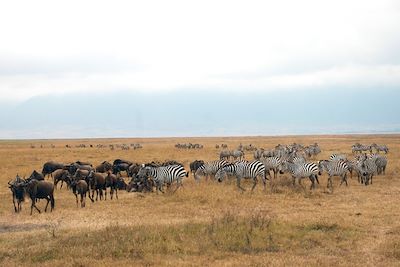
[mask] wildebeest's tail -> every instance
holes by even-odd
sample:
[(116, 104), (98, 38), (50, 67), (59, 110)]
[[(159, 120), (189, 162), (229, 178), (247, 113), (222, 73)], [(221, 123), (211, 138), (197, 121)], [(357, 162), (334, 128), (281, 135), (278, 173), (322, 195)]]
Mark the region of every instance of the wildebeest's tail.
[(55, 200), (53, 195), (50, 196), (51, 206), (51, 212), (55, 207)]

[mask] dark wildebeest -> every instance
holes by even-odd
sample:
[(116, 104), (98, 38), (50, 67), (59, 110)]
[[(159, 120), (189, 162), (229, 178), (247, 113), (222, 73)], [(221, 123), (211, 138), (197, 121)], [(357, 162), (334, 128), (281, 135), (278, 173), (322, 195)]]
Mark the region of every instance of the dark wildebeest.
[(118, 190), (126, 190), (126, 189), (128, 185), (124, 180), (123, 178), (118, 176), (117, 178), (117, 182), (116, 186)]
[(92, 167), (92, 164), (88, 162), (78, 161), (74, 162), (79, 165), (88, 165)]
[(37, 208), (35, 204), (37, 199), (46, 199), (47, 203), (45, 208), (45, 212), (47, 212), (47, 208), (50, 201), (51, 205), (51, 211), (53, 210), (55, 205), (54, 194), (54, 185), (51, 183), (47, 181), (40, 181), (33, 179), (29, 181), (28, 181), (21, 185), (25, 188), (26, 193), (30, 196), (32, 202), (31, 207), (31, 216), (34, 208), (40, 213), (42, 212)]
[(160, 165), (163, 166), (178, 165), (183, 167), (183, 164), (178, 162), (174, 160), (168, 160), (164, 162)]
[(80, 196), (81, 208), (85, 207), (86, 197), (87, 192), (89, 191), (88, 195), (90, 200), (93, 202), (94, 202), (93, 198), (90, 195), (89, 187), (86, 181), (84, 180), (79, 180), (77, 181), (75, 180), (71, 182), (71, 186), (73, 194), (76, 196), (76, 203), (78, 208), (78, 193)]
[(108, 172), (106, 177), (105, 178), (105, 188), (104, 186), (105, 194), (105, 199), (106, 201), (107, 193), (107, 187), (110, 187), (110, 191), (111, 201), (113, 198), (113, 194), (115, 190), (116, 195), (116, 199), (118, 199), (118, 192), (117, 183), (118, 179), (116, 175), (115, 175), (110, 172)]
[(190, 163), (190, 171), (194, 176), (194, 174), (200, 166), (204, 165), (204, 161), (202, 160), (195, 160), (195, 161)]
[(73, 163), (68, 165), (67, 165), (63, 168), (67, 170), (68, 170), (71, 175), (74, 175), (78, 169), (86, 170), (88, 171), (92, 171), (95, 169), (90, 165), (81, 165), (77, 163)]
[(128, 174), (126, 175), (129, 176), (129, 170), (130, 164), (122, 162), (123, 163), (116, 164), (118, 165), (113, 165), (113, 171), (112, 173), (116, 175), (116, 174), (120, 174), (121, 176), (121, 172), (124, 171)]
[(96, 166), (95, 171), (98, 172), (105, 173), (111, 170), (112, 170), (112, 164), (107, 161), (103, 161), (100, 165)]
[(46, 162), (43, 166), (42, 173), (44, 176), (48, 175), (52, 176), (52, 174), (55, 170), (59, 169), (63, 169), (64, 168), (64, 164), (55, 162), (53, 161), (48, 161), (50, 162)]
[(89, 171), (84, 169), (77, 169), (74, 175), (72, 176), (73, 180), (85, 180), (87, 183), (90, 178), (89, 177), (89, 174), (93, 171)]
[(88, 184), (89, 186), (92, 190), (92, 199), (94, 196), (94, 191), (96, 191), (96, 201), (97, 201), (99, 197), (101, 201), (103, 197), (103, 190), (105, 190), (105, 174), (91, 171), (88, 175), (87, 178)]
[(68, 188), (70, 186), (71, 182), (71, 176), (68, 170), (63, 170), (63, 169), (61, 170), (57, 170), (55, 171), (53, 176), (54, 180), (54, 185), (56, 189), (57, 187), (57, 183), (61, 181), (61, 185), (60, 190), (62, 187), (64, 182), (66, 182)]
[[(22, 204), (21, 204), (24, 200), (25, 191), (23, 187), (22, 186), (25, 182), (25, 180), (21, 178), (17, 175), (15, 179), (13, 181), (9, 181), (8, 184), (10, 189), (12, 193), (13, 203), (15, 212), (20, 212), (22, 208)], [(15, 201), (16, 203), (17, 201), (17, 207), (16, 205)]]
[(139, 171), (141, 167), (141, 165), (136, 163), (133, 163), (133, 164), (129, 166), (128, 171), (128, 176), (131, 177), (135, 177)]
[(35, 170), (34, 170), (28, 179), (29, 180), (33, 179), (37, 180), (41, 181), (39, 180), (44, 180), (44, 175), (40, 173)]
[(129, 165), (131, 165), (133, 162), (126, 160), (120, 159), (116, 159), (115, 161), (114, 159), (113, 165), (117, 165), (121, 163), (125, 163)]

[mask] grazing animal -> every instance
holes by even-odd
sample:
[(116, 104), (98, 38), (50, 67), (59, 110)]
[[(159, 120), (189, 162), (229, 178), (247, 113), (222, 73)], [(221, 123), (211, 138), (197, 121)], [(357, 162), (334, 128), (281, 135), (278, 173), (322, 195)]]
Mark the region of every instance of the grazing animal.
[[(241, 186), (240, 181), (244, 178), (253, 179), (253, 185), (251, 191), (253, 191), (258, 182), (257, 177), (261, 175), (264, 186), (264, 191), (266, 188), (266, 180), (268, 180), (266, 176), (266, 170), (264, 165), (262, 162), (255, 160), (256, 161), (247, 162), (241, 161), (231, 165), (222, 167), (224, 170), (228, 171), (236, 176), (237, 182), (237, 187), (243, 191), (246, 190)], [(222, 182), (225, 175), (220, 172), (217, 178), (219, 182)]]
[(204, 164), (204, 161), (202, 160), (196, 160), (190, 163), (190, 171), (194, 176), (194, 174), (197, 170), (198, 168)]
[(341, 181), (340, 186), (344, 182), (346, 183), (346, 187), (348, 185), (347, 180), (347, 173), (349, 168), (346, 162), (342, 160), (330, 161), (326, 160), (322, 160), (318, 162), (319, 173), (320, 172), (321, 174), (324, 170), (325, 171), (327, 172), (329, 176), (328, 180), (327, 187), (332, 188), (333, 186), (332, 181), (333, 183), (332, 178), (333, 176), (337, 176), (341, 177)]
[(269, 157), (265, 158), (262, 158), (261, 161), (264, 165), (267, 173), (270, 177), (269, 171), (272, 170), (274, 174), (274, 179), (276, 179), (278, 175), (279, 169), (279, 167), (282, 161), (280, 157)]
[(94, 193), (96, 190), (96, 202), (98, 199), (102, 200), (103, 196), (103, 190), (105, 190), (105, 176), (104, 174), (91, 171), (88, 175), (86, 180), (89, 186), (92, 190), (92, 198), (94, 197)]
[(49, 175), (52, 176), (52, 174), (55, 170), (59, 169), (63, 169), (64, 168), (64, 164), (55, 162), (53, 161), (48, 161), (50, 162), (46, 162), (43, 166), (42, 172), (43, 176)]
[(105, 184), (104, 188), (105, 192), (105, 201), (107, 197), (107, 190), (108, 186), (110, 189), (110, 193), (111, 201), (113, 198), (113, 194), (115, 190), (116, 198), (117, 200), (118, 198), (118, 189), (117, 184), (118, 180), (117, 176), (113, 174), (110, 172), (108, 172), (106, 177), (105, 178)]
[(232, 152), (227, 150), (224, 150), (220, 152), (220, 160), (229, 160), (232, 154)]
[(347, 159), (346, 155), (342, 154), (332, 154), (329, 159), (331, 161), (336, 161), (341, 160), (346, 161)]
[[(24, 200), (25, 192), (23, 187), (22, 186), (25, 182), (25, 180), (21, 178), (17, 175), (15, 179), (13, 181), (9, 181), (8, 184), (10, 189), (12, 193), (12, 197), (13, 201), (14, 209), (16, 213), (20, 212), (22, 209), (22, 203)], [(16, 204), (15, 202), (17, 202), (17, 206)]]
[(105, 173), (111, 170), (112, 170), (112, 164), (107, 161), (103, 161), (100, 165), (96, 166), (95, 171), (98, 172)]
[(94, 171), (91, 171), (83, 169), (77, 169), (73, 175), (72, 178), (75, 180), (87, 180), (90, 173)]
[(214, 176), (219, 169), (224, 166), (228, 164), (229, 163), (225, 160), (218, 160), (216, 161), (206, 162), (198, 168), (194, 175), (195, 180), (199, 181), (200, 177), (200, 175), (205, 176), (207, 181), (209, 176)]
[(31, 214), (32, 216), (33, 208), (35, 208), (40, 214), (41, 212), (35, 204), (37, 199), (46, 199), (47, 203), (45, 208), (45, 212), (47, 212), (47, 208), (50, 201), (51, 205), (51, 210), (52, 212), (55, 206), (54, 193), (54, 185), (51, 183), (47, 181), (40, 181), (33, 179), (21, 185), (25, 188), (26, 193), (28, 194), (31, 199), (32, 203), (31, 204)]
[(144, 175), (148, 177), (152, 177), (156, 185), (156, 189), (164, 193), (162, 188), (165, 183), (169, 187), (175, 180), (177, 184), (176, 189), (172, 192), (174, 192), (181, 186), (183, 186), (182, 181), (183, 177), (188, 177), (188, 173), (183, 166), (177, 165), (170, 165), (168, 166), (155, 167), (147, 166), (142, 168), (139, 172), (138, 176)]
[(28, 179), (29, 180), (33, 179), (38, 180), (44, 180), (44, 175), (40, 173), (35, 170), (34, 170)]
[(124, 171), (126, 172), (127, 176), (129, 176), (129, 168), (131, 164), (129, 164), (124, 162), (120, 162), (122, 163), (119, 163), (115, 165), (113, 165), (113, 174), (120, 174), (121, 176), (121, 172)]
[(232, 155), (232, 156), (234, 159), (235, 160), (239, 159), (240, 160), (244, 159), (244, 152), (240, 150), (234, 150), (231, 155)]
[(75, 162), (76, 163), (69, 164), (71, 165), (67, 165), (62, 169), (67, 169), (71, 175), (74, 175), (78, 169), (90, 171), (94, 171), (94, 168), (90, 165), (81, 165)]
[(382, 151), (386, 154), (390, 151), (389, 150), (387, 146), (385, 145), (378, 145), (375, 143), (371, 145), (371, 148), (375, 148), (378, 154), (381, 150)]
[(60, 169), (55, 171), (53, 177), (54, 181), (54, 185), (56, 189), (57, 187), (57, 183), (61, 181), (61, 185), (60, 189), (61, 189), (64, 183), (64, 181), (67, 185), (67, 187), (69, 187), (71, 183), (71, 177), (68, 171), (63, 169)]
[(311, 187), (309, 188), (311, 189), (315, 188), (315, 180), (319, 183), (317, 175), (320, 174), (317, 164), (310, 162), (312, 163), (294, 163), (285, 161), (284, 160), (280, 166), (280, 171), (283, 172), (288, 172), (291, 174), (293, 181), (293, 187), (295, 184), (296, 179), (298, 179), (298, 182), (300, 186), (301, 184), (301, 179), (305, 178), (309, 178), (312, 183)]
[(128, 175), (129, 177), (133, 177), (137, 175), (141, 167), (141, 165), (136, 163), (134, 163), (130, 165), (128, 169)]
[[(77, 181), (75, 180), (71, 182), (71, 185), (72, 191), (76, 198), (76, 203), (78, 208), (78, 193), (80, 196), (81, 208), (85, 207), (86, 199), (86, 195), (89, 190), (89, 187), (86, 181), (84, 180), (79, 180)], [(94, 202), (93, 198), (90, 196), (90, 192), (88, 193), (89, 199), (93, 202)]]

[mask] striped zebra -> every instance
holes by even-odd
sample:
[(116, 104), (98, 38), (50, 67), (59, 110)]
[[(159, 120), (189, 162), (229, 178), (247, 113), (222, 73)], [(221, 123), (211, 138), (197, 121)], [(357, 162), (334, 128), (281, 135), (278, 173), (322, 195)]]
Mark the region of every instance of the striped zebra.
[(274, 174), (274, 179), (276, 179), (278, 175), (279, 169), (278, 171), (280, 164), (281, 166), (282, 159), (279, 157), (268, 157), (266, 158), (262, 158), (261, 161), (264, 165), (266, 170), (266, 172), (271, 178), (270, 171), (271, 170), (272, 170)]
[(205, 176), (207, 181), (209, 176), (214, 176), (220, 168), (230, 163), (225, 160), (215, 160), (217, 161), (206, 162), (201, 166), (199, 167), (195, 173), (194, 177), (196, 181), (199, 181), (200, 177), (201, 176)]
[(352, 146), (352, 152), (355, 153), (359, 152), (361, 153), (365, 151), (370, 151), (372, 154), (372, 147), (367, 145), (363, 145), (358, 143)]
[(327, 185), (328, 189), (333, 187), (332, 182), (332, 178), (333, 176), (337, 176), (341, 177), (341, 180), (340, 187), (344, 181), (345, 182), (347, 187), (348, 183), (347, 182), (347, 176), (348, 166), (346, 162), (342, 160), (330, 161), (326, 160), (322, 160), (318, 162), (319, 173), (320, 172), (321, 174), (324, 170), (325, 171), (327, 172), (329, 176)]
[(315, 188), (315, 182), (316, 180), (318, 184), (319, 183), (317, 175), (320, 174), (317, 164), (311, 162), (307, 163), (294, 163), (286, 161), (284, 161), (280, 166), (280, 171), (283, 172), (289, 172), (291, 175), (293, 179), (293, 187), (295, 184), (296, 179), (298, 179), (298, 182), (300, 186), (301, 184), (301, 179), (305, 178), (309, 178), (312, 183), (311, 187), (309, 188), (311, 189)]
[(367, 159), (363, 161), (361, 167), (362, 173), (362, 177), (361, 181), (366, 185), (368, 185), (370, 182), (372, 185), (372, 179), (374, 175), (378, 173), (378, 168), (376, 164), (375, 159), (371, 158), (367, 158)]
[(243, 191), (245, 190), (240, 183), (241, 179), (253, 179), (253, 185), (251, 191), (253, 191), (256, 186), (258, 182), (257, 177), (261, 175), (264, 187), (264, 191), (266, 188), (266, 180), (268, 180), (266, 176), (266, 170), (263, 163), (257, 160), (249, 162), (243, 161), (223, 167), (223, 170), (219, 173), (217, 178), (219, 182), (222, 182), (225, 176), (224, 173), (226, 174), (228, 171), (236, 176), (237, 182), (237, 187)]
[(342, 154), (332, 154), (329, 159), (331, 161), (336, 161), (341, 160), (345, 161), (347, 159), (346, 155)]
[(188, 177), (189, 173), (185, 170), (183, 166), (177, 165), (171, 165), (167, 166), (156, 167), (148, 166), (144, 167), (139, 171), (138, 176), (144, 175), (148, 177), (152, 177), (155, 183), (158, 190), (164, 193), (162, 186), (166, 183), (168, 187), (175, 181), (177, 182), (177, 186), (174, 192), (182, 185), (182, 181), (183, 177)]
[(389, 151), (388, 147), (385, 145), (378, 145), (375, 143), (374, 143), (370, 146), (376, 149), (377, 153), (379, 153), (381, 151), (385, 152), (386, 155)]

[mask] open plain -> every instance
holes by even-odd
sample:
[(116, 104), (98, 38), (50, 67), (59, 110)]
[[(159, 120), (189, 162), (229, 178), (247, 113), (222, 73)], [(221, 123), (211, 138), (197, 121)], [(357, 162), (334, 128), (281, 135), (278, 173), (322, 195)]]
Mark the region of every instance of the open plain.
[[(203, 266), (207, 265), (230, 266), (300, 265), (307, 266), (400, 266), (400, 135), (354, 135), (332, 136), (322, 136), (179, 138), (51, 140), (0, 141), (0, 266), (99, 266), (106, 265)], [(376, 176), (372, 185), (366, 186), (359, 184), (356, 176), (349, 180), (349, 186), (339, 186), (339, 179), (335, 177), (333, 193), (326, 189), (327, 175), (322, 175), (319, 179), (320, 183), (314, 191), (309, 190), (309, 181), (303, 181), (304, 188), (296, 185), (294, 189), (287, 173), (267, 183), (267, 190), (263, 191), (261, 183), (250, 193), (251, 182), (247, 181), (242, 184), (248, 190), (241, 194), (233, 180), (220, 183), (210, 180), (196, 183), (191, 175), (183, 181), (184, 186), (174, 194), (138, 193), (119, 192), (119, 200), (98, 201), (92, 204), (87, 198), (86, 208), (77, 208), (74, 195), (64, 187), (55, 191), (55, 211), (40, 214), (35, 212), (30, 217), (30, 201), (27, 197), (20, 213), (14, 213), (11, 195), (7, 182), (17, 175), (28, 176), (34, 169), (41, 171), (44, 162), (51, 160), (66, 163), (78, 160), (89, 161), (94, 165), (119, 158), (141, 163), (154, 161), (175, 160), (183, 163), (188, 171), (190, 162), (196, 159), (209, 160), (217, 159), (220, 149), (215, 148), (216, 144), (227, 143), (230, 149), (236, 148), (239, 143), (271, 148), (278, 144), (289, 144), (294, 142), (306, 145), (317, 142), (322, 150), (315, 160), (328, 158), (332, 153), (339, 152), (351, 155), (351, 145), (357, 142), (385, 144), (389, 147), (388, 164), (385, 175)], [(108, 144), (140, 143), (144, 148), (135, 150), (109, 149)], [(202, 143), (205, 148), (189, 150), (174, 148), (175, 143)], [(77, 144), (94, 144), (93, 148), (76, 148)], [(253, 159), (253, 154), (247, 151), (245, 159)], [(45, 201), (39, 201), (38, 205), (43, 211)], [(96, 148), (96, 144), (104, 144), (105, 148)], [(73, 148), (65, 148), (66, 143)]]

